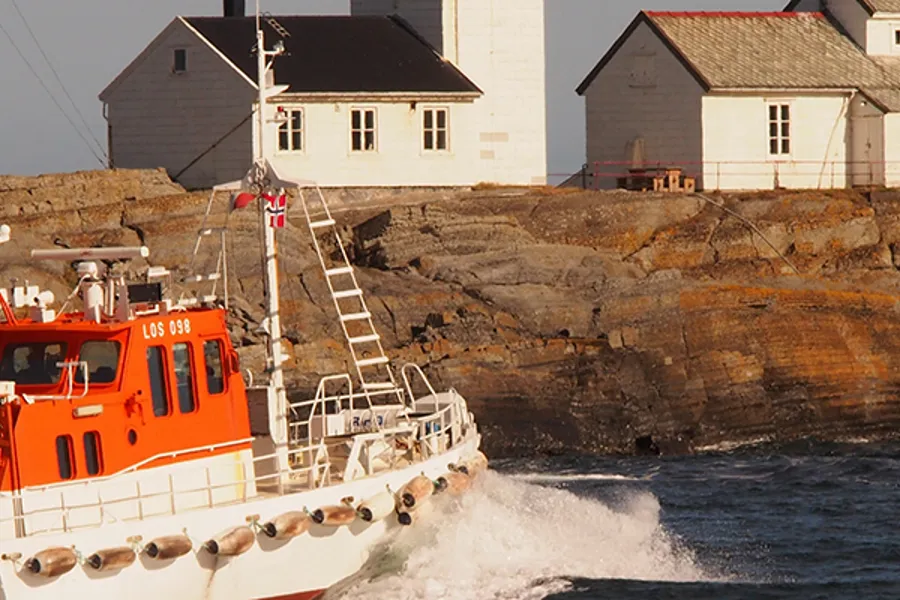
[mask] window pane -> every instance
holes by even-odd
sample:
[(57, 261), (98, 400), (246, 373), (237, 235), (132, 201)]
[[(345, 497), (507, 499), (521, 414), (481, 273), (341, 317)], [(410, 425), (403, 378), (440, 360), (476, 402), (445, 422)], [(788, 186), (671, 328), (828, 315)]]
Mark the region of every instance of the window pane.
[(85, 432), (83, 438), (85, 453), (85, 458), (87, 469), (89, 475), (98, 475), (101, 470), (99, 442), (99, 434), (95, 432)]
[(58, 462), (58, 467), (60, 478), (65, 480), (73, 478), (74, 473), (71, 448), (72, 446), (71, 437), (67, 435), (61, 435), (56, 438), (56, 450)]
[(368, 131), (365, 134), (365, 150), (374, 150), (374, 132)]
[(895, 44), (900, 45), (900, 30), (896, 30), (895, 33)]
[(781, 110), (781, 116), (782, 120), (789, 120), (790, 116), (790, 106), (788, 105), (782, 105)]
[(434, 149), (434, 135), (432, 131), (425, 131), (424, 136), (424, 147), (426, 150), (430, 150)]
[(772, 137), (777, 137), (778, 133), (778, 124), (774, 122), (770, 123), (769, 130), (769, 136)]
[(179, 405), (179, 409), (181, 413), (189, 413), (194, 411), (195, 407), (193, 392), (193, 378), (189, 345), (185, 343), (178, 343), (173, 346), (173, 354)]
[(427, 129), (431, 129), (433, 126), (433, 112), (429, 110), (424, 112), (424, 127)]
[(292, 143), (291, 150), (302, 150), (302, 145), (301, 134), (300, 132), (296, 132), (292, 134)]
[(362, 149), (362, 139), (361, 132), (355, 130), (352, 134), (352, 150), (358, 151)]
[(163, 347), (149, 347), (146, 351), (151, 388), (151, 396), (154, 416), (159, 417), (169, 415), (169, 409), (168, 394), (165, 381), (164, 370)]
[(224, 381), (221, 358), (221, 343), (218, 341), (208, 341), (204, 343), (204, 356), (208, 390), (209, 394), (221, 394), (224, 390)]
[(778, 140), (776, 139), (771, 139), (770, 142), (770, 146), (769, 150), (770, 154), (778, 154)]
[[(81, 348), (79, 360), (88, 362), (89, 384), (99, 384), (110, 383), (115, 381), (119, 359), (120, 343), (113, 341), (90, 341), (84, 343)], [(82, 371), (79, 367), (76, 371), (76, 383), (83, 383), (83, 376)]]
[(447, 113), (445, 110), (437, 111), (437, 126), (442, 129), (446, 128), (447, 124)]
[(7, 346), (4, 352), (2, 362), (0, 362), (0, 380), (13, 381), (20, 385), (39, 385), (56, 384), (59, 380), (63, 369), (56, 364), (65, 360), (66, 354), (66, 344), (56, 343), (28, 343)]
[(789, 154), (790, 152), (790, 141), (786, 139), (782, 141), (782, 153), (785, 154)]
[(374, 122), (375, 116), (373, 110), (367, 110), (365, 114), (365, 123), (366, 129), (374, 129)]
[(781, 126), (781, 136), (785, 138), (789, 137), (790, 135), (790, 123), (788, 122), (783, 122)]
[(289, 150), (289, 137), (286, 125), (282, 125), (279, 131), (279, 150)]
[(773, 121), (777, 120), (778, 116), (778, 107), (774, 105), (770, 105), (769, 108), (769, 120)]
[(442, 130), (437, 133), (437, 149), (442, 150), (447, 150), (447, 135), (446, 131)]
[(302, 126), (302, 115), (301, 111), (292, 111), (291, 116), (291, 126), (294, 131), (300, 131)]
[(185, 71), (187, 58), (186, 57), (186, 50), (182, 49), (176, 49), (174, 52), (174, 69), (176, 72)]
[(359, 110), (355, 110), (351, 112), (352, 118), (352, 129), (361, 129), (361, 115)]

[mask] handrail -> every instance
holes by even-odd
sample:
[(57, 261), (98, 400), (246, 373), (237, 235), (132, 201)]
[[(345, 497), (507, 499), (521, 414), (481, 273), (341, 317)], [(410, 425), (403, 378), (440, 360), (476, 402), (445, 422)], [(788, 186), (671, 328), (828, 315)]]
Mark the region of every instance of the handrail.
[[(72, 361), (68, 362), (60, 362), (56, 363), (56, 367), (66, 367), (67, 390), (65, 395), (61, 396), (57, 395), (34, 395), (22, 394), (21, 397), (27, 404), (32, 404), (36, 401), (55, 400), (70, 401), (74, 399), (82, 399), (88, 396), (89, 388), (89, 378), (88, 363), (85, 361)], [(74, 367), (81, 367), (84, 381), (84, 388), (80, 396), (73, 396), (74, 384)]]
[(407, 390), (408, 396), (412, 405), (412, 407), (415, 411), (416, 398), (412, 390), (411, 385), (407, 376), (407, 369), (415, 370), (425, 383), (431, 395), (435, 397), (438, 396), (427, 377), (418, 365), (414, 363), (406, 363), (401, 370), (401, 375)]
[[(252, 442), (254, 437), (237, 440), (171, 452), (158, 454), (143, 460), (117, 472), (106, 476), (89, 478), (87, 479), (21, 488), (20, 492), (31, 491), (47, 491), (71, 487), (84, 486), (91, 484), (108, 481), (122, 476), (158, 460), (166, 458), (173, 458), (184, 455), (205, 451), (211, 452), (223, 448)], [(0, 498), (16, 495), (0, 492)]]

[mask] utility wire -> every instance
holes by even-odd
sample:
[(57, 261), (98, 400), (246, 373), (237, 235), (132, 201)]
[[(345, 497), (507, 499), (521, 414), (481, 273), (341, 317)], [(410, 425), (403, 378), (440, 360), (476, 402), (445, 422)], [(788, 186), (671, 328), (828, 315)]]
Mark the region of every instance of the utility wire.
[(95, 143), (103, 158), (108, 160), (108, 156), (104, 150), (102, 144), (92, 132), (84, 116), (69, 93), (55, 68), (39, 42), (22, 11), (20, 9), (16, 0), (11, 0), (11, 3), (22, 20), (27, 30), (42, 56), (46, 62), (65, 95), (71, 104), (88, 134)]
[(0, 30), (6, 37), (41, 85), (50, 97), (53, 102), (76, 132), (85, 143), (90, 151), (101, 165), (105, 168), (106, 164), (101, 156), (99, 156), (89, 141), (75, 124), (56, 99), (54, 95), (17, 45), (12, 37), (0, 21)]
[(25, 16), (18, 5), (17, 0), (10, 0), (14, 8), (24, 23), (25, 27), (50, 69), (65, 95), (71, 104), (88, 134), (95, 143), (105, 159), (109, 159), (100, 141), (94, 136), (88, 123), (71, 96), (67, 90), (58, 73), (36, 37)]

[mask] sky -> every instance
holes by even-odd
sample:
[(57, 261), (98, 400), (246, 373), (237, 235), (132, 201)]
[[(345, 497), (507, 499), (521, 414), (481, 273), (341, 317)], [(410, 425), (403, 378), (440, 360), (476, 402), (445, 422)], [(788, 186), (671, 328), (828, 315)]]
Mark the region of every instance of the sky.
[[(106, 145), (106, 129), (98, 94), (178, 14), (189, 16), (221, 15), (222, 0), (0, 0), (0, 174), (28, 175), (101, 168)], [(584, 105), (575, 88), (640, 10), (781, 10), (788, 0), (550, 0), (546, 0), (546, 49), (548, 145), (548, 168), (550, 175), (576, 173), (585, 161)], [(348, 14), (349, 0), (263, 0), (262, 10), (275, 14)], [(16, 45), (53, 95), (47, 92), (12, 44)], [(247, 0), (249, 12), (254, 0)]]

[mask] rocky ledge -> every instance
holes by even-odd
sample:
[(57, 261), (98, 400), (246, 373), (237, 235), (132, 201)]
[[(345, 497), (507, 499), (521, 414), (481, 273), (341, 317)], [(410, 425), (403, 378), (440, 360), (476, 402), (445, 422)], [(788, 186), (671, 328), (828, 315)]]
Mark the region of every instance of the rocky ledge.
[[(701, 197), (646, 193), (487, 189), (354, 198), (335, 196), (333, 208), (375, 321), (395, 363), (419, 363), (435, 384), (455, 387), (466, 396), (484, 432), (486, 448), (493, 456), (553, 452), (691, 452), (733, 444), (800, 439), (874, 439), (894, 436), (900, 424), (900, 192), (774, 192)], [(109, 171), (28, 178), (0, 176), (0, 221), (14, 227), (14, 242), (0, 248), (2, 269), (47, 286), (65, 298), (73, 282), (63, 265), (34, 265), (25, 258), (30, 247), (148, 244), (153, 265), (188, 266), (209, 195), (185, 192), (158, 171)], [(295, 201), (288, 227), (281, 232), (282, 290), (293, 393), (309, 395), (321, 375), (349, 370), (342, 335), (301, 211)], [(246, 366), (259, 372), (263, 353), (257, 327), (262, 314), (257, 224), (251, 210), (227, 214), (224, 197), (214, 205), (207, 225), (227, 225), (233, 306), (230, 325)], [(208, 247), (194, 261), (199, 267), (215, 258)]]

